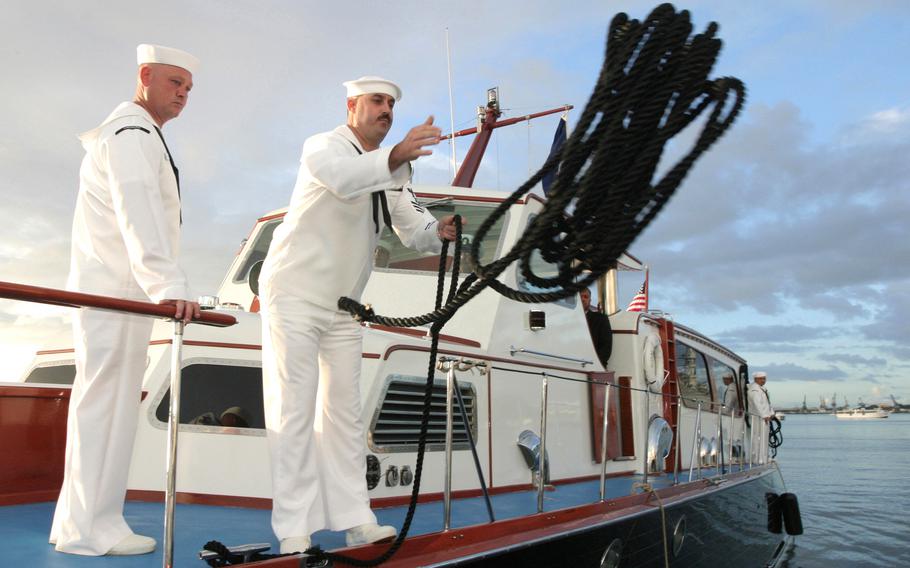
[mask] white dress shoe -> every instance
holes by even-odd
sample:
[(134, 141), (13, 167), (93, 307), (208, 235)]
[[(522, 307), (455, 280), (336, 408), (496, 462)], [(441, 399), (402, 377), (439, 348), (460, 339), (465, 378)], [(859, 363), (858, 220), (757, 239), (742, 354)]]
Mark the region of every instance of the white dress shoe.
[(374, 543), (394, 538), (397, 534), (397, 530), (391, 526), (381, 526), (375, 523), (369, 523), (350, 528), (346, 533), (346, 542), (347, 546), (353, 546)]
[(311, 547), (311, 540), (309, 536), (299, 536), (295, 537), (291, 537), (281, 540), (280, 545), (280, 554), (302, 553)]
[(113, 556), (118, 556), (137, 555), (150, 553), (154, 551), (156, 546), (156, 542), (153, 538), (135, 534), (130, 534), (109, 550), (106, 554)]

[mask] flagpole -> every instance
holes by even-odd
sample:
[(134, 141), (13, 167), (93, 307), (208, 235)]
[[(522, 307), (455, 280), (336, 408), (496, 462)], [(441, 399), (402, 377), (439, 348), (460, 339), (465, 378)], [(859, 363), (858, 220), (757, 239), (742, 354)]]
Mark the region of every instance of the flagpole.
[(645, 306), (644, 311), (647, 312), (649, 311), (649, 302), (650, 298), (649, 289), (649, 266), (645, 265), (645, 279), (644, 283), (645, 295)]

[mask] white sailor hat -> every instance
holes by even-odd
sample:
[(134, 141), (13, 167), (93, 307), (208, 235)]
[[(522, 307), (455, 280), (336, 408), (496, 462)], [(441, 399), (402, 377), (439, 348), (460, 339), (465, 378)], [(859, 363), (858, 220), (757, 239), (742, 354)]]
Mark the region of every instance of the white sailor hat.
[(183, 68), (194, 75), (200, 67), (200, 60), (194, 56), (184, 51), (177, 49), (158, 45), (148, 44), (141, 44), (137, 46), (137, 64), (140, 65), (146, 63), (155, 63), (171, 65)]
[(753, 375), (753, 379), (766, 379), (767, 376), (765, 372), (755, 372)]
[(386, 94), (394, 98), (396, 102), (400, 100), (402, 95), (400, 87), (392, 81), (376, 76), (364, 76), (355, 80), (347, 81), (343, 83), (347, 90), (347, 98), (373, 93), (379, 93)]

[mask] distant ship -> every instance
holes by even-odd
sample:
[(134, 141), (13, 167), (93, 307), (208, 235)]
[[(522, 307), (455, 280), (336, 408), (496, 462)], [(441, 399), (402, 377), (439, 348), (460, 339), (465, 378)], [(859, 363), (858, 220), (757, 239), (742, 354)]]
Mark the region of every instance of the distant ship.
[(868, 408), (858, 407), (858, 408), (838, 410), (835, 414), (836, 419), (883, 419), (889, 417), (889, 413), (877, 407)]

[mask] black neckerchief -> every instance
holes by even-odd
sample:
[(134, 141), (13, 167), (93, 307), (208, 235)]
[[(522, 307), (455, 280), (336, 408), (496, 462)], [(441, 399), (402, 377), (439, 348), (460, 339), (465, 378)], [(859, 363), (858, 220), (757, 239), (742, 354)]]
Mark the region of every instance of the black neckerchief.
[[(385, 192), (381, 190), (372, 193), (372, 215), (376, 232), (378, 234), (381, 228), (379, 224), (378, 213), (381, 207), (384, 224), (389, 227), (392, 228), (392, 223)], [(364, 154), (350, 139), (349, 141), (359, 155)]]
[[(178, 195), (178, 201), (180, 201), (180, 190), (179, 171), (172, 158), (168, 147), (166, 143), (162, 133), (158, 126), (155, 126), (155, 129), (164, 146), (169, 161), (176, 180)], [(180, 212), (180, 222), (182, 226), (182, 206)]]

